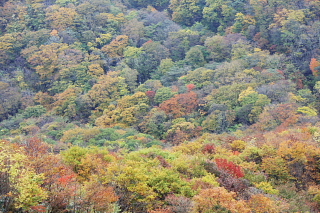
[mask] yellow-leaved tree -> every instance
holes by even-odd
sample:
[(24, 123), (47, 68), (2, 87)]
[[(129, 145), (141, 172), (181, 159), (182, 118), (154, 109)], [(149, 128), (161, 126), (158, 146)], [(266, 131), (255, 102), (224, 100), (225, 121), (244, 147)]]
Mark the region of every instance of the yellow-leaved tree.
[(45, 177), (41, 174), (37, 174), (35, 170), (31, 165), (29, 159), (25, 153), (23, 148), (11, 143), (7, 141), (2, 140), (0, 143), (0, 176), (2, 181), (0, 183), (1, 192), (0, 196), (1, 200), (7, 200), (9, 205), (13, 201), (13, 208), (17, 209), (21, 208), (25, 211), (29, 211), (33, 207), (37, 206), (47, 198), (47, 193), (41, 186)]

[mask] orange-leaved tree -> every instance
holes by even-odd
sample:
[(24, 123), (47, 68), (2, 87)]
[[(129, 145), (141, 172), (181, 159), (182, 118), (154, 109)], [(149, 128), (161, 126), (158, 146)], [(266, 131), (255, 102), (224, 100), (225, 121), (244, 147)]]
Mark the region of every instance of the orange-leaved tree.
[(182, 94), (175, 95), (174, 97), (160, 104), (160, 109), (166, 112), (166, 114), (170, 116), (170, 117), (177, 118), (191, 113), (196, 109), (198, 105), (197, 100), (197, 95), (195, 92), (191, 91), (190, 92)]
[(202, 190), (198, 195), (194, 197), (195, 204), (194, 208), (194, 212), (200, 213), (203, 212), (210, 212), (214, 209), (218, 210), (217, 212), (221, 212), (219, 210), (223, 210), (233, 212), (243, 213), (247, 212), (247, 213), (251, 212), (247, 205), (245, 201), (241, 200), (236, 200), (236, 193), (234, 192), (228, 192), (225, 188), (221, 187), (213, 187), (215, 188), (206, 189)]
[(312, 73), (314, 76), (318, 76), (319, 74), (319, 72), (317, 68), (318, 66), (319, 68), (320, 64), (317, 60), (318, 59), (312, 58), (311, 59), (310, 63), (309, 67), (310, 65), (310, 71), (311, 69)]

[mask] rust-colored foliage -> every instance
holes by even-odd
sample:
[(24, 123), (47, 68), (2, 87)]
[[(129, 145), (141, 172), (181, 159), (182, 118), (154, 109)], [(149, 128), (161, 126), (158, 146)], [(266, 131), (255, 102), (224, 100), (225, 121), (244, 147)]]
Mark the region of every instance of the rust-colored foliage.
[(204, 145), (203, 150), (202, 148), (202, 153), (214, 154), (215, 152), (215, 145), (210, 143), (211, 144), (208, 144)]
[(88, 206), (92, 206), (95, 211), (104, 212), (112, 212), (112, 207), (114, 206), (110, 205), (118, 200), (118, 199), (112, 187), (105, 185), (102, 184), (97, 181), (94, 181), (89, 183), (85, 186), (86, 192), (86, 193), (84, 197), (84, 201)]
[(191, 91), (191, 92), (176, 95), (172, 98), (160, 104), (160, 109), (164, 111), (170, 116), (174, 118), (177, 118), (192, 113), (197, 107), (198, 106), (197, 101), (197, 95), (195, 92)]
[(43, 187), (49, 192), (47, 201), (51, 212), (62, 212), (66, 210), (68, 205), (74, 198), (76, 191), (79, 186), (76, 180), (76, 174), (68, 167), (62, 162), (61, 158), (55, 155), (46, 155), (41, 158), (43, 162), (38, 162), (36, 166), (39, 172), (44, 174), (46, 178)]
[(34, 137), (27, 139), (22, 146), (23, 146), (25, 150), (27, 155), (30, 157), (34, 158), (38, 158), (46, 154), (48, 154), (49, 148), (48, 144), (42, 141), (40, 138), (36, 137)]
[(181, 143), (183, 142), (199, 136), (202, 130), (203, 129), (199, 126), (195, 126), (193, 123), (187, 122), (184, 122), (173, 125), (172, 127), (169, 131), (168, 129), (166, 140), (171, 143), (176, 145)]
[(32, 211), (33, 212), (37, 212), (38, 213), (43, 212), (47, 212), (47, 208), (46, 207), (42, 205), (37, 205), (39, 206), (34, 206), (30, 208)]
[(268, 107), (266, 107), (264, 111), (259, 117), (259, 121), (255, 124), (254, 123), (253, 128), (255, 128), (261, 131), (267, 130), (271, 130), (277, 127), (278, 131), (281, 131), (297, 123), (299, 116), (297, 113), (297, 104), (287, 103), (285, 104), (280, 104)]
[(129, 37), (125, 35), (120, 35), (116, 37), (110, 44), (106, 45), (101, 49), (104, 53), (108, 54), (109, 57), (114, 58), (118, 58), (123, 56), (123, 52), (124, 48), (128, 45), (129, 39)]
[(310, 184), (310, 183), (315, 182), (320, 182), (320, 166), (318, 162), (320, 161), (320, 157), (318, 155), (317, 157), (311, 158), (309, 158), (307, 162), (305, 175), (306, 177), (306, 182)]
[(51, 96), (47, 93), (41, 92), (37, 92), (39, 93), (35, 94), (34, 101), (40, 104), (46, 108), (46, 109), (50, 109), (54, 106), (52, 104), (54, 101), (54, 97)]
[(57, 179), (60, 185), (61, 184), (63, 186), (67, 186), (69, 184), (73, 181), (74, 181), (74, 179), (76, 175), (75, 174), (72, 174), (68, 175), (64, 175), (61, 177)]
[(233, 176), (239, 178), (244, 177), (244, 174), (240, 166), (237, 165), (232, 162), (225, 159), (215, 159), (216, 165), (217, 163), (218, 168), (222, 169)]
[(166, 167), (164, 168), (171, 167), (171, 166), (166, 160), (163, 156), (159, 155), (158, 154), (157, 158), (160, 162), (161, 166)]
[(310, 70), (311, 70), (313, 75), (316, 76), (320, 75), (319, 74), (319, 72), (316, 68), (320, 66), (320, 63), (316, 60), (318, 59), (312, 58), (310, 62)]

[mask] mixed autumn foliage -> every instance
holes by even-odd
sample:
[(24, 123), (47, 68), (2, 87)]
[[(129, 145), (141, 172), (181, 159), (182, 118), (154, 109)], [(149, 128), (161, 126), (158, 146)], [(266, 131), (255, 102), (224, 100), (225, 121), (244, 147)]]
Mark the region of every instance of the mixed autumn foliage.
[(196, 0), (0, 0), (0, 212), (81, 212), (184, 213), (237, 212), (241, 213), (314, 212), (320, 211), (320, 90), (320, 2), (315, 0), (287, 1), (242, 0), (238, 1)]

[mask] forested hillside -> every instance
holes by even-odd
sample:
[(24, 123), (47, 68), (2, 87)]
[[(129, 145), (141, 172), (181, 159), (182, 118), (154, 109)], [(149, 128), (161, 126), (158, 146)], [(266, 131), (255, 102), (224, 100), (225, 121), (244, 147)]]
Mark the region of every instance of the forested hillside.
[(241, 213), (320, 212), (320, 79), (320, 1), (316, 0), (0, 0), (0, 212), (35, 212), (180, 213)]

